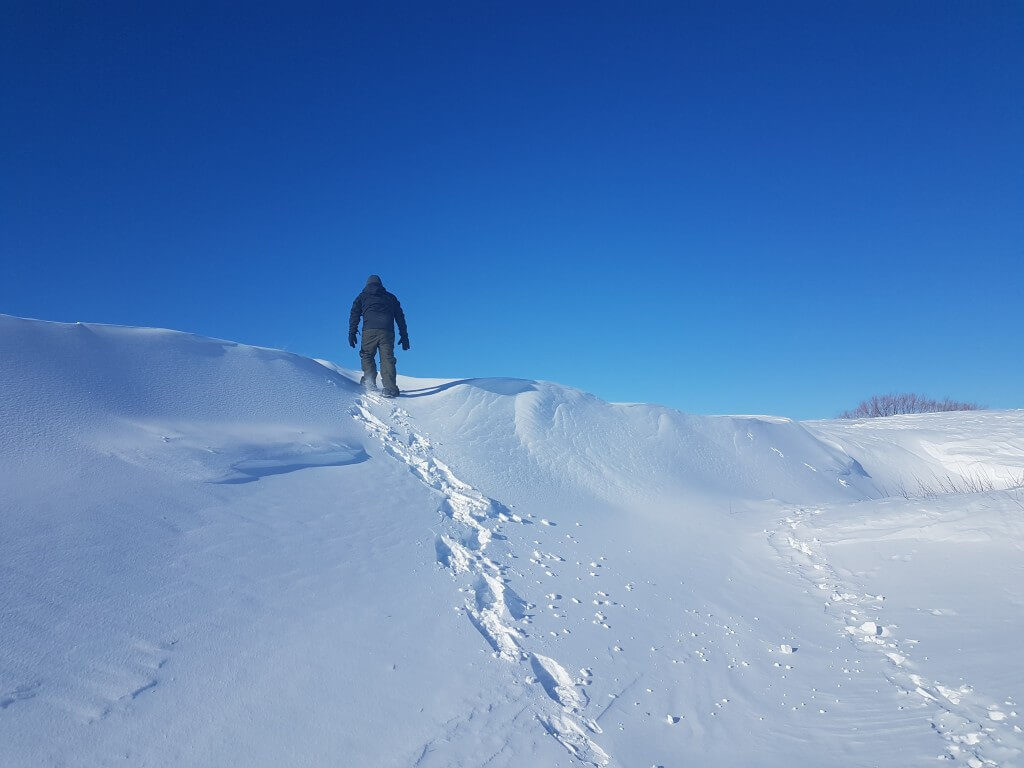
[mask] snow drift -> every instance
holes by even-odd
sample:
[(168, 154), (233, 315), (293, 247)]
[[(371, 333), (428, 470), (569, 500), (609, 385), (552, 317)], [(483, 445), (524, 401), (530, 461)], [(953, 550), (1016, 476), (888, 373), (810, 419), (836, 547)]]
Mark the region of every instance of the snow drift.
[[(46, 323), (0, 316), (0, 740), (10, 765), (607, 765), (925, 765), (941, 755), (969, 765), (1012, 764), (1022, 750), (1017, 705), (1022, 680), (1009, 656), (1022, 621), (1020, 493), (1010, 488), (1024, 465), (1024, 416), (1019, 412), (952, 414), (850, 423), (800, 423), (768, 416), (694, 417), (654, 405), (616, 405), (554, 383), (507, 379), (399, 380), (406, 396), (391, 403), (364, 394), (346, 369), (283, 352), (160, 330)], [(913, 498), (906, 479), (927, 473), (988, 480), (960, 488), (980, 492)]]

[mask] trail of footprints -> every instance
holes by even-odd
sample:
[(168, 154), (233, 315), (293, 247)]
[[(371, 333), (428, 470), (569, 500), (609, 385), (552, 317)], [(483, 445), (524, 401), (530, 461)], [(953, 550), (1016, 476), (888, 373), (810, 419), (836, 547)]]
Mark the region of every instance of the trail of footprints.
[[(611, 758), (593, 739), (602, 729), (583, 713), (590, 700), (580, 687), (590, 682), (589, 676), (576, 680), (553, 658), (528, 650), (529, 635), (524, 628), (530, 624), (529, 611), (537, 606), (521, 598), (511, 587), (511, 575), (523, 575), (495, 559), (493, 552), (513, 562), (518, 558), (508, 545), (501, 528), (508, 524), (533, 525), (460, 479), (434, 454), (430, 440), (413, 429), (410, 416), (404, 409), (392, 407), (389, 424), (377, 416), (371, 408), (383, 409), (387, 404), (372, 395), (363, 395), (350, 412), (394, 459), (404, 462), (421, 482), (438, 492), (441, 498), (439, 511), (444, 528), (435, 541), (437, 561), (465, 582), (460, 591), (468, 596), (461, 609), (492, 648), (496, 657), (512, 663), (528, 663), (533, 673), (528, 679), (540, 685), (547, 698), (535, 714), (542, 727), (580, 761), (595, 766), (607, 765)], [(565, 560), (560, 556), (535, 549), (528, 560), (550, 577)], [(539, 524), (555, 528), (556, 523), (540, 519)], [(591, 575), (600, 565), (592, 563)], [(561, 599), (554, 592), (547, 599)]]
[[(798, 531), (811, 515), (821, 515), (823, 510), (799, 508), (781, 522), (781, 527), (770, 536), (778, 550), (792, 559), (801, 574), (826, 596), (826, 611), (834, 615), (836, 608), (841, 612), (842, 632), (860, 649), (874, 655), (884, 664), (886, 678), (904, 694), (918, 698), (921, 704), (935, 707), (937, 711), (932, 719), (932, 729), (946, 741), (946, 758), (974, 768), (1015, 764), (1024, 751), (1021, 727), (1008, 721), (1017, 717), (1015, 701), (1007, 701), (1000, 704), (987, 699), (968, 685), (948, 686), (917, 673), (912, 657), (917, 641), (897, 636), (897, 627), (882, 622), (885, 596), (865, 594), (855, 587), (844, 584), (820, 551), (812, 545), (817, 541), (799, 537)], [(843, 670), (853, 674), (861, 670), (852, 668)]]

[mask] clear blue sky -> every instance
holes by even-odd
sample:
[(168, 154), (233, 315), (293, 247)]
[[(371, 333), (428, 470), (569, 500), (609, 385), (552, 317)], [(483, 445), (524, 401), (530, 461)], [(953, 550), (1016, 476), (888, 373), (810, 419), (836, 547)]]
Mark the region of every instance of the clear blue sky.
[(428, 376), (511, 376), (557, 380), (614, 400), (659, 402), (693, 412), (766, 412), (803, 418), (829, 416), (874, 392), (905, 389), (1024, 408), (1024, 5), (1019, 2), (580, 3), (469, 2), (224, 4), (32, 2), (5, 3), (0, 31), (0, 260), (0, 312), (48, 319), (172, 327), (359, 365), (345, 340), (348, 308), (369, 272), (379, 273), (408, 311), (413, 350), (399, 355), (399, 372)]

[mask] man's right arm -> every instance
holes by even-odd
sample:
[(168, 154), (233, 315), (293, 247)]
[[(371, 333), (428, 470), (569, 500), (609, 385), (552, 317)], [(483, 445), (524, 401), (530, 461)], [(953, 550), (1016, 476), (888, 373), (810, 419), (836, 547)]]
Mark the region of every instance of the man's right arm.
[(362, 308), (359, 295), (353, 302), (350, 312), (349, 323), (349, 334), (348, 339), (350, 346), (355, 347), (358, 327), (362, 312)]

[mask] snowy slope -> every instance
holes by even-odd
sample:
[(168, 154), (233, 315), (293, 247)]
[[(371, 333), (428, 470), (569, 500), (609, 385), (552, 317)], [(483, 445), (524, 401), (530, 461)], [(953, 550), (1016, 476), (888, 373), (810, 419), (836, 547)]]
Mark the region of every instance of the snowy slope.
[(407, 396), (392, 402), (364, 395), (343, 368), (281, 352), (157, 330), (45, 323), (0, 317), (0, 765), (194, 766), (927, 765), (940, 756), (965, 765), (1014, 765), (1024, 749), (1017, 710), (1022, 680), (1010, 652), (1024, 625), (1021, 491), (883, 498), (897, 473), (955, 467), (966, 451), (1005, 487), (1024, 465), (1024, 419), (1019, 412), (958, 414), (864, 426), (755, 417), (694, 417), (656, 406), (614, 405), (557, 384), (505, 379), (399, 380)]

